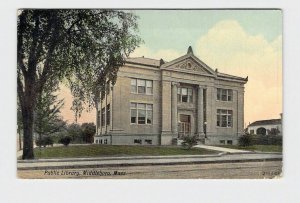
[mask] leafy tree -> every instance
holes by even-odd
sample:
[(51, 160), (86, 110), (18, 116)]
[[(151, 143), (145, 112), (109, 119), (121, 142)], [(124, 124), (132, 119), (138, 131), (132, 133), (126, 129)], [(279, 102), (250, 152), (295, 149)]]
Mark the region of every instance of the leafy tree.
[(23, 148), (23, 159), (33, 159), (33, 134), (34, 112), (37, 102), (38, 97), (43, 91), (47, 82), (52, 81), (61, 81), (67, 77), (74, 99), (73, 105), (76, 117), (81, 115), (84, 103), (88, 103), (91, 109), (95, 103), (97, 95), (98, 96), (96, 88), (101, 87), (107, 80), (114, 82), (119, 67), (123, 65), (126, 57), (137, 47), (141, 40), (136, 34), (137, 29), (136, 16), (132, 14), (123, 11), (109, 10), (77, 10), (73, 9), (69, 10), (52, 10), (26, 9), (19, 10), (17, 26), (17, 92), (22, 116), (24, 145)]
[(34, 130), (38, 135), (40, 140), (43, 135), (50, 135), (59, 131), (60, 131), (60, 129), (65, 127), (66, 123), (60, 118), (60, 110), (63, 105), (63, 100), (58, 100), (56, 95), (52, 93), (54, 90), (58, 91), (58, 87), (56, 87), (51, 84), (52, 85), (47, 88), (46, 87), (42, 93), (38, 95), (36, 107), (34, 113)]
[(83, 123), (81, 126), (82, 131), (83, 139), (86, 143), (93, 143), (93, 138), (96, 132), (96, 127), (94, 123)]
[(81, 143), (83, 141), (82, 136), (82, 130), (80, 125), (75, 123), (73, 123), (67, 126), (67, 133), (69, 137), (70, 135), (72, 142), (73, 143)]
[(193, 146), (197, 145), (197, 137), (195, 136), (185, 136), (183, 139), (182, 146), (187, 149), (191, 149)]

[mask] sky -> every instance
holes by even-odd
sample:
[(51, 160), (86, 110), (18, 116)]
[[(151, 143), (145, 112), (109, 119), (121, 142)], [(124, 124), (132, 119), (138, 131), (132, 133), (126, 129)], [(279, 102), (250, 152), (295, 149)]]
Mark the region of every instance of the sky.
[[(279, 10), (132, 10), (138, 16), (139, 34), (144, 42), (129, 56), (133, 57), (144, 56), (150, 58), (158, 59), (162, 58), (167, 61), (169, 61), (186, 54), (188, 46), (192, 46), (195, 55), (213, 69), (217, 69), (221, 72), (249, 78), (248, 82), (245, 86), (245, 124), (259, 120), (279, 118), (282, 111), (282, 12)], [(67, 88), (62, 87), (61, 97), (65, 97), (65, 106), (62, 112), (64, 118), (70, 122), (74, 122), (74, 117), (70, 109), (72, 102), (72, 98)], [(95, 111), (84, 112), (79, 122), (95, 122)]]

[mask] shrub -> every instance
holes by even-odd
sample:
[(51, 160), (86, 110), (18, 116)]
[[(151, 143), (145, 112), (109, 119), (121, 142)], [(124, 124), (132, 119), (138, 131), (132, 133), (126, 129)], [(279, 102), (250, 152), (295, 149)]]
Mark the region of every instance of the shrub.
[(242, 146), (260, 145), (282, 145), (282, 136), (276, 136), (264, 135), (266, 136), (258, 135), (253, 135), (245, 134), (239, 138), (239, 145)]
[(63, 144), (64, 146), (68, 146), (71, 141), (71, 137), (69, 136), (64, 136), (66, 137), (62, 137), (59, 141), (59, 143)]
[(253, 137), (253, 143), (256, 145), (282, 145), (282, 136), (261, 136), (257, 135)]
[(239, 138), (239, 145), (242, 146), (249, 146), (253, 145), (253, 136), (249, 134), (245, 134), (240, 137)]
[(40, 138), (39, 138), (34, 142), (36, 142), (36, 146), (37, 144), (40, 148), (41, 146), (45, 147), (49, 145), (53, 146), (53, 138), (50, 136), (44, 136)]
[(194, 145), (197, 145), (197, 137), (195, 136), (190, 136), (192, 137), (187, 136), (183, 138), (182, 146), (187, 149), (191, 149)]

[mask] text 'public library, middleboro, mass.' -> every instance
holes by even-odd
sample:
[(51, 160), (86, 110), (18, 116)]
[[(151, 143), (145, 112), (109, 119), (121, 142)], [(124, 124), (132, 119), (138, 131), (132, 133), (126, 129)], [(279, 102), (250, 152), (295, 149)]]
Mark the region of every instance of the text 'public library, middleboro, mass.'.
[(237, 144), (239, 136), (243, 134), (244, 126), (244, 85), (248, 82), (248, 77), (244, 78), (221, 73), (211, 68), (194, 55), (191, 47), (189, 47), (186, 55), (180, 57), (169, 62), (142, 57), (132, 58), (128, 58), (125, 63), (119, 70), (116, 84), (108, 89), (104, 98), (98, 105), (97, 120), (97, 132), (94, 141), (97, 144), (128, 145), (169, 145), (179, 143), (184, 136), (197, 136), (199, 140), (206, 144)]

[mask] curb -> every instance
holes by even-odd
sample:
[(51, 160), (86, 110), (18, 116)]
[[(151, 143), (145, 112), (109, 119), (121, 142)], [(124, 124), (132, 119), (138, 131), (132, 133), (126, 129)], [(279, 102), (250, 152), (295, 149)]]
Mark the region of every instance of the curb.
[(134, 156), (114, 157), (96, 157), (98, 158), (92, 157), (70, 158), (54, 159), (43, 159), (23, 160), (19, 160), (16, 162), (21, 163), (34, 163), (53, 162), (70, 162), (77, 161), (75, 162), (86, 161), (93, 161), (112, 160), (127, 160), (146, 159), (167, 159), (174, 158), (172, 159), (191, 158), (200, 158), (215, 157), (219, 157), (225, 154), (223, 153), (217, 153), (219, 154), (203, 155), (180, 155), (160, 156)]
[(24, 167), (18, 167), (17, 170), (41, 170), (62, 169), (71, 169), (90, 168), (95, 168), (112, 167), (116, 167), (137, 166), (145, 166), (166, 165), (180, 165), (201, 164), (211, 164), (216, 163), (214, 164), (225, 163), (235, 163), (252, 162), (256, 162), (277, 161), (282, 161), (282, 158), (265, 158), (259, 159), (255, 158), (257, 159), (246, 159), (226, 160), (201, 160), (197, 161), (177, 162), (156, 163), (125, 163), (105, 164), (95, 164), (75, 165), (55, 166), (44, 166)]

